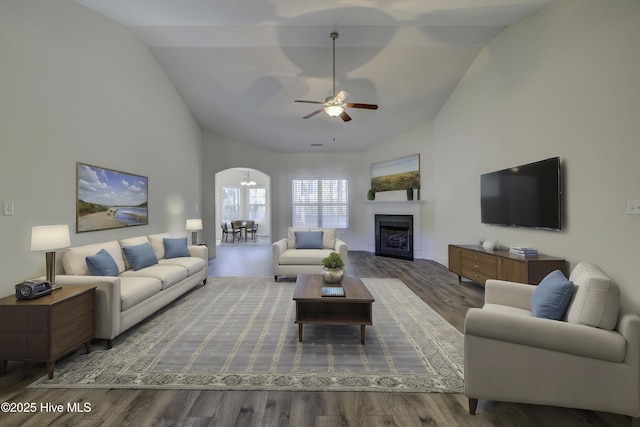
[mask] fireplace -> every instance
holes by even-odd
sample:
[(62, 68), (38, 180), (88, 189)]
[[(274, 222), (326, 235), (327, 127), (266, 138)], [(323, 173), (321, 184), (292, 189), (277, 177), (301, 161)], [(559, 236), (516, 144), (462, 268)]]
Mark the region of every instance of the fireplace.
[(381, 256), (385, 256), (410, 260), (414, 260), (413, 225), (413, 215), (387, 215), (375, 214), (375, 254)]

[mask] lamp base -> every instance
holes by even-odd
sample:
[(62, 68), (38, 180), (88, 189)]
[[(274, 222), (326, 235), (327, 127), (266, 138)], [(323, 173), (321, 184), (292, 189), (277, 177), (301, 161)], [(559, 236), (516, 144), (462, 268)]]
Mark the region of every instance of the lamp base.
[(55, 262), (56, 255), (55, 251), (45, 252), (46, 266), (46, 279), (50, 284), (53, 291), (63, 288), (61, 287), (63, 286), (55, 284), (55, 268), (56, 260)]

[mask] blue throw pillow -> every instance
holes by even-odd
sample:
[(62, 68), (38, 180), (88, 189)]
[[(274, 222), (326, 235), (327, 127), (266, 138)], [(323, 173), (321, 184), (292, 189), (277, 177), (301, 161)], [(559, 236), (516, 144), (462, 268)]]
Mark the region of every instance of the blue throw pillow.
[(165, 258), (190, 257), (191, 255), (188, 249), (187, 242), (187, 238), (186, 237), (182, 238), (165, 238), (163, 239), (165, 251)]
[(573, 295), (574, 289), (574, 284), (566, 278), (560, 270), (555, 270), (547, 275), (540, 283), (535, 290), (530, 301), (530, 308), (535, 317), (558, 320), (563, 318)]
[(323, 241), (323, 231), (311, 231), (299, 232), (294, 232), (295, 236), (295, 243), (296, 249), (323, 249), (322, 239)]
[(128, 261), (134, 271), (156, 264), (158, 264), (158, 260), (149, 243), (144, 243), (140, 245), (130, 246), (124, 246), (123, 250)]
[(117, 264), (113, 258), (105, 249), (101, 249), (96, 255), (86, 257), (86, 263), (92, 275), (97, 276), (118, 276), (119, 272)]

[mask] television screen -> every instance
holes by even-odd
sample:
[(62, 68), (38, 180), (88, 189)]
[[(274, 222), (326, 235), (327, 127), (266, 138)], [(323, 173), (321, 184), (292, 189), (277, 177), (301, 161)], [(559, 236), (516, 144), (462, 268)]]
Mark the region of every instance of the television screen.
[(556, 157), (536, 162), (481, 175), (481, 223), (524, 227), (547, 228), (561, 230), (561, 188), (560, 157)]

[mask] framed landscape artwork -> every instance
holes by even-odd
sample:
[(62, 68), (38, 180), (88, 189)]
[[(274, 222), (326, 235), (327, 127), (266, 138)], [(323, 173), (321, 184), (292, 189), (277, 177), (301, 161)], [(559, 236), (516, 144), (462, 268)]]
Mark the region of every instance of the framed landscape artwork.
[(380, 192), (398, 190), (405, 190), (410, 188), (417, 189), (420, 185), (420, 154), (417, 154), (371, 164), (371, 189), (375, 192)]
[(148, 224), (148, 178), (143, 176), (118, 171), (77, 162), (76, 168), (76, 229), (77, 233)]

